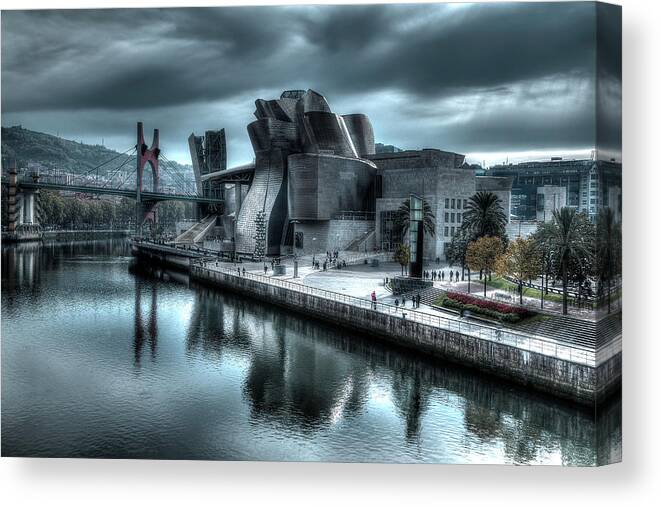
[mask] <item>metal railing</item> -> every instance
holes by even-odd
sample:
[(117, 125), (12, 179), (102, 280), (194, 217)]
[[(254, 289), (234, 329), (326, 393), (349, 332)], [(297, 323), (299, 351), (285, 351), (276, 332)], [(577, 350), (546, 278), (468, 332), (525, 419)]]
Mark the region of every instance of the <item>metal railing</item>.
[(595, 351), (589, 348), (560, 343), (551, 339), (514, 332), (508, 329), (470, 322), (461, 319), (426, 313), (357, 297), (250, 272), (245, 272), (239, 267), (227, 267), (220, 264), (209, 267), (210, 260), (198, 259), (191, 261), (191, 273), (211, 281), (216, 280), (220, 274), (240, 278), (250, 279), (260, 283), (284, 288), (292, 291), (339, 302), (345, 304), (375, 311), (433, 327), (440, 328), (470, 336), (515, 347), (522, 350), (533, 352), (593, 367), (595, 366)]
[(361, 211), (343, 211), (335, 213), (331, 216), (331, 219), (336, 220), (366, 221), (374, 221), (376, 213), (375, 212)]

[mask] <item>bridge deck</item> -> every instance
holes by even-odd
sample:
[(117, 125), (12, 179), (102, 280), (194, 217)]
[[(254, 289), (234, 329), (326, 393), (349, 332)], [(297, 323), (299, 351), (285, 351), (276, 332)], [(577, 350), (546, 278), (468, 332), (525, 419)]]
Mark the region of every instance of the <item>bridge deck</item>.
[[(102, 187), (79, 185), (69, 185), (56, 183), (19, 181), (18, 186), (27, 189), (47, 189), (60, 191), (64, 191), (121, 196), (129, 198), (136, 198), (136, 189), (121, 189), (109, 187)], [(155, 201), (174, 200), (214, 204), (221, 203), (222, 199), (193, 195), (177, 194), (141, 191), (141, 199), (147, 201)]]

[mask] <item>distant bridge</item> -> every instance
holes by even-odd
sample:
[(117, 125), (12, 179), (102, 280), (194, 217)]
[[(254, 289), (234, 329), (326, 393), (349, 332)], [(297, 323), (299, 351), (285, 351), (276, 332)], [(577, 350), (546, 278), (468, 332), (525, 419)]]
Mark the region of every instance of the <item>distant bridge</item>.
[[(18, 187), (28, 190), (34, 190), (41, 189), (79, 193), (100, 194), (118, 196), (130, 198), (136, 198), (136, 190), (127, 188), (118, 188), (87, 185), (69, 184), (50, 182), (46, 179), (40, 178), (36, 181), (28, 176), (17, 180)], [(155, 201), (161, 201), (172, 200), (211, 204), (217, 204), (223, 201), (216, 198), (188, 194), (164, 193), (145, 191), (141, 191), (142, 200)], [(3, 178), (2, 183), (8, 184), (7, 178)]]
[[(136, 199), (136, 231), (139, 233), (146, 222), (157, 223), (156, 206), (158, 202), (172, 200), (194, 203), (200, 208), (219, 213), (223, 212), (223, 199), (208, 195), (201, 195), (194, 191), (187, 191), (187, 183), (171, 161), (164, 156), (159, 147), (159, 131), (155, 128), (151, 147), (145, 143), (143, 126), (140, 121), (137, 125), (137, 145), (106, 160), (81, 174), (68, 175), (64, 182), (60, 176), (33, 174), (23, 174), (19, 177), (15, 165), (9, 168), (9, 176), (2, 179), (2, 185), (9, 185), (8, 198), (8, 235), (16, 234), (22, 229), (28, 229), (32, 235), (39, 226), (37, 213), (35, 213), (35, 194), (40, 189), (81, 193), (109, 195)], [(160, 185), (162, 173), (180, 187), (174, 192), (163, 192)], [(151, 190), (144, 189), (144, 172), (147, 165), (151, 168)], [(122, 169), (135, 157), (135, 169), (119, 179)], [(109, 169), (108, 164), (121, 158), (125, 159), (115, 167)]]

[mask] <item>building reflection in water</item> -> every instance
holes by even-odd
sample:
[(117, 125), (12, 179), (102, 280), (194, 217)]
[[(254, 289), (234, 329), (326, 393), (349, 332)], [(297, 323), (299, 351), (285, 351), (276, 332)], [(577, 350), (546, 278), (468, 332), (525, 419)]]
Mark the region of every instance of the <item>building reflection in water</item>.
[[(412, 445), (418, 442), (432, 403), (442, 399), (460, 399), (468, 441), (466, 445), (500, 441), (506, 455), (512, 462), (522, 463), (535, 462), (543, 453), (560, 452), (566, 464), (583, 464), (595, 461), (594, 442), (597, 434), (592, 411), (508, 384), (496, 379), (404, 350), (394, 349), (373, 340), (250, 300), (198, 286), (187, 341), (187, 353), (200, 353), (218, 359), (225, 353), (238, 354), (249, 359), (243, 389), (254, 422), (293, 424), (303, 433), (321, 431), (364, 411), (375, 377), (388, 378), (387, 390), (403, 427), (402, 437)], [(620, 424), (613, 418), (619, 409), (608, 410), (608, 434), (616, 433)], [(609, 447), (611, 455), (620, 445), (617, 437), (607, 438), (598, 447)]]
[[(139, 367), (141, 363), (143, 350), (145, 342), (145, 335), (148, 342), (150, 354), (152, 360), (156, 359), (156, 353), (158, 333), (158, 310), (157, 287), (154, 282), (146, 282), (136, 275), (135, 280), (134, 334), (134, 359), (135, 365)], [(149, 309), (145, 319), (143, 315), (142, 298), (144, 291), (149, 295)]]
[[(190, 285), (187, 275), (155, 268), (145, 269), (131, 263), (128, 277), (117, 283), (117, 293), (126, 297), (127, 314), (134, 313), (116, 342), (126, 343), (115, 358), (138, 372), (142, 391), (154, 391), (167, 401), (164, 424), (173, 417), (170, 406), (184, 405), (196, 407), (195, 416), (174, 427), (192, 427), (197, 423), (204, 432), (226, 434), (227, 411), (241, 413), (230, 420), (242, 420), (236, 438), (255, 436), (253, 429), (269, 444), (278, 438), (318, 442), (322, 446), (333, 438), (346, 436), (356, 452), (347, 447), (346, 459), (376, 455), (386, 460), (403, 456), (425, 457), (436, 450), (439, 460), (448, 455), (478, 455), (491, 450), (509, 462), (528, 463), (546, 460), (547, 455), (557, 456), (566, 464), (604, 463), (621, 453), (621, 403), (618, 398), (600, 407), (596, 424), (594, 412), (455, 366), (255, 301), (204, 286)], [(48, 283), (61, 285), (66, 278), (51, 272), (74, 272), (67, 260), (126, 254), (126, 244), (94, 245), (16, 245), (2, 248), (3, 316), (11, 315), (11, 304), (39, 311), (48, 296)], [(190, 395), (176, 382), (191, 376), (185, 384), (210, 389), (210, 397)], [(89, 288), (111, 305), (115, 299), (101, 292), (107, 288), (95, 285)], [(107, 279), (105, 260), (95, 267), (99, 279)], [(101, 340), (99, 353), (109, 353), (114, 348)], [(157, 361), (160, 341), (161, 352), (172, 351), (167, 360)], [(288, 457), (295, 450), (282, 443), (282, 455)], [(172, 317), (172, 310), (187, 312), (183, 318)], [(79, 287), (82, 276), (70, 274)], [(155, 366), (146, 375), (146, 360)], [(112, 379), (119, 367), (113, 361)], [(194, 444), (199, 432), (189, 435)]]

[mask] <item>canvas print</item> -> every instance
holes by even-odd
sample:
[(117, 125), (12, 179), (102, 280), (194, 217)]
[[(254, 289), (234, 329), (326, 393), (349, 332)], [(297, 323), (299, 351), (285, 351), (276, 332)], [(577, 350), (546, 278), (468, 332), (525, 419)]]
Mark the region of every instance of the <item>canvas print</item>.
[(621, 7), (593, 2), (256, 6), (194, 8), (2, 11), (2, 132), (1, 445), (3, 457), (46, 457), (595, 466), (621, 461), (622, 278)]

